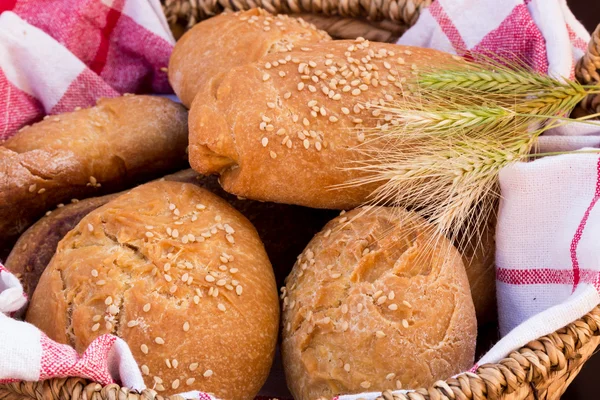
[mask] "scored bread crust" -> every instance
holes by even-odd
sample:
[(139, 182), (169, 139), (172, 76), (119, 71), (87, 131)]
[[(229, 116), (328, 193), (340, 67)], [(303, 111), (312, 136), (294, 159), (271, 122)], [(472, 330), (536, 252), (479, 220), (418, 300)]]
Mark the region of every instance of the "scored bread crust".
[(49, 117), (23, 130), (0, 145), (0, 242), (7, 242), (12, 240), (47, 211), (74, 198), (79, 199), (122, 190), (133, 184), (182, 167), (186, 164), (187, 128), (187, 113), (184, 107), (168, 99), (154, 96), (131, 96), (100, 99), (95, 107)]
[(215, 93), (205, 90), (198, 93), (191, 108), (189, 118), (191, 167), (202, 173), (220, 174), (220, 181), (226, 191), (248, 198), (321, 208), (352, 208), (364, 203), (378, 184), (339, 188), (333, 187), (365, 175), (346, 167), (357, 167), (351, 163), (373, 157), (355, 150), (365, 141), (365, 134), (379, 125), (400, 123), (377, 107), (411, 96), (405, 80), (422, 68), (458, 62), (451, 55), (434, 50), (356, 40), (323, 42), (285, 53), (267, 55), (260, 61), (233, 69), (226, 74)]
[(435, 241), (421, 218), (404, 210), (379, 207), (365, 213), (363, 209), (356, 209), (331, 221), (308, 245), (296, 263), (283, 290), (282, 346), (283, 362), (289, 387), (296, 400), (308, 400), (344, 394), (425, 387), (471, 367), (474, 357), (477, 328), (474, 308), (461, 256), (445, 237)]
[(31, 301), (26, 319), (58, 342), (69, 344), (81, 353), (97, 336), (108, 333), (116, 334), (126, 341), (142, 370), (146, 385), (166, 395), (192, 390), (210, 392), (223, 399), (252, 399), (267, 378), (274, 355), (279, 317), (279, 307), (273, 271), (258, 235), (250, 222), (223, 200), (196, 185), (186, 183), (159, 181), (140, 186), (88, 214), (64, 237), (41, 279)]
[(328, 34), (305, 22), (301, 19), (293, 18), (283, 15), (274, 16), (261, 9), (252, 9), (244, 12), (224, 13), (201, 22), (197, 24), (183, 35), (176, 44), (170, 58), (168, 71), (169, 81), (175, 92), (184, 105), (189, 108), (196, 94), (206, 86), (211, 93), (218, 85), (223, 77), (230, 69), (256, 61), (267, 54), (288, 51), (296, 47), (321, 41), (331, 40)]

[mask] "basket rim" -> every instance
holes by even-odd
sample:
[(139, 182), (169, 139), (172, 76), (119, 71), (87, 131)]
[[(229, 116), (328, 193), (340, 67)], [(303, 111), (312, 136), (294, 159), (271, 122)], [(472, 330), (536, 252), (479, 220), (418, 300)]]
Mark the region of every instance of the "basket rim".
[[(581, 352), (584, 346), (600, 342), (600, 304), (584, 316), (556, 331), (530, 342), (498, 362), (479, 366), (475, 372), (464, 372), (452, 378), (438, 381), (428, 388), (423, 388), (405, 393), (392, 395), (389, 391), (383, 393), (380, 399), (417, 400), (460, 399), (486, 399), (490, 393), (496, 398), (503, 395), (509, 395), (525, 385), (537, 386), (546, 381), (553, 372), (578, 368), (574, 362), (583, 359)], [(87, 398), (108, 399), (126, 398), (130, 400), (184, 400), (181, 396), (162, 396), (152, 389), (146, 389), (139, 393), (116, 384), (104, 385), (81, 378), (69, 377), (33, 382), (19, 381), (0, 385), (0, 400), (12, 395), (32, 399), (54, 399), (58, 400)]]

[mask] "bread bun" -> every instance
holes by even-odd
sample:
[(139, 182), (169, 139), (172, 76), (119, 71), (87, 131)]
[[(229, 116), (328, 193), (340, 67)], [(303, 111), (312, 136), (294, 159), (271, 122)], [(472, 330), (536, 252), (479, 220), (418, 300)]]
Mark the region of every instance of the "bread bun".
[(243, 12), (225, 13), (200, 22), (182, 36), (175, 46), (169, 62), (168, 74), (171, 85), (183, 104), (189, 108), (197, 92), (206, 87), (212, 92), (218, 85), (223, 76), (232, 68), (247, 64), (258, 60), (266, 54), (273, 53), (279, 57), (297, 47), (331, 39), (327, 34), (302, 20), (282, 15), (274, 16), (261, 9), (253, 9)]
[(425, 387), (471, 367), (474, 357), (477, 328), (474, 307), (461, 257), (447, 239), (434, 240), (430, 230), (422, 228), (424, 221), (403, 210), (380, 207), (361, 214), (362, 208), (352, 211), (331, 221), (308, 245), (298, 259), (283, 289), (283, 310), (282, 351), (288, 386), (296, 400), (311, 400), (343, 394)]
[(26, 320), (37, 326), (55, 341), (68, 344), (81, 353), (97, 336), (109, 333), (122, 337), (128, 344), (143, 373), (146, 385), (165, 395), (194, 390), (211, 392), (224, 399), (253, 399), (267, 377), (274, 355), (279, 317), (277, 293), (272, 270), (262, 244), (253, 226), (222, 199), (192, 184), (161, 181), (140, 186), (88, 214), (65, 236), (40, 281), (29, 306)]
[[(259, 61), (230, 70), (223, 78), (216, 92), (205, 90), (198, 93), (191, 108), (189, 119), (190, 141), (189, 154), (192, 168), (203, 174), (219, 174), (224, 190), (247, 198), (320, 208), (352, 208), (362, 204), (380, 183), (337, 189), (332, 187), (362, 176), (357, 170), (349, 170), (352, 161), (365, 160), (368, 156), (354, 149), (365, 140), (365, 130), (381, 124), (398, 122), (386, 117), (378, 106), (390, 101), (399, 101), (411, 93), (402, 83), (419, 68), (457, 62), (451, 55), (434, 50), (356, 40), (317, 43), (285, 54), (269, 54)], [(278, 59), (289, 60), (275, 66)]]
[(75, 198), (79, 199), (120, 191), (140, 182), (186, 166), (187, 128), (187, 112), (181, 105), (167, 99), (154, 96), (135, 96), (131, 95), (108, 99), (100, 99), (94, 107), (50, 117), (21, 131), (0, 145), (0, 243), (14, 243), (19, 234), (48, 211)]

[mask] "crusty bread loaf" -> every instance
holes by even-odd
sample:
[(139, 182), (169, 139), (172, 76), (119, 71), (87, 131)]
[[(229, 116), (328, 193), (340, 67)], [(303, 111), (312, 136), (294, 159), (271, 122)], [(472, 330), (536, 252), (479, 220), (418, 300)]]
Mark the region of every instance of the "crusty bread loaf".
[[(282, 284), (295, 260), (296, 256), (325, 223), (335, 216), (335, 211), (311, 209), (303, 207), (241, 199), (224, 191), (213, 176), (202, 176), (190, 169), (163, 177), (163, 180), (194, 183), (220, 196), (244, 215), (255, 226), (264, 245), (273, 267), (278, 285)], [(22, 234), (7, 258), (5, 265), (8, 269), (20, 278), (26, 292), (31, 297), (43, 272), (54, 254), (60, 240), (87, 214), (121, 194), (117, 193), (109, 195), (85, 199), (54, 210), (30, 227)]]
[[(351, 208), (363, 203), (376, 186), (370, 185), (335, 190), (331, 187), (357, 177), (360, 172), (344, 169), (367, 156), (353, 149), (365, 140), (365, 130), (387, 123), (398, 123), (375, 106), (402, 99), (411, 93), (402, 83), (421, 68), (458, 62), (451, 55), (430, 49), (408, 47), (357, 40), (325, 42), (304, 47), (285, 54), (269, 54), (258, 62), (232, 69), (225, 75), (216, 91), (205, 90), (198, 93), (190, 111), (190, 162), (193, 168), (204, 174), (220, 174), (221, 183), (227, 191), (247, 198), (324, 208)], [(274, 65), (280, 59), (287, 62)]]
[(211, 91), (218, 86), (221, 79), (230, 69), (256, 61), (265, 55), (271, 53), (281, 57), (294, 48), (330, 39), (328, 34), (301, 20), (283, 15), (274, 16), (261, 9), (252, 9), (245, 12), (225, 13), (200, 22), (182, 36), (175, 46), (169, 62), (168, 74), (171, 85), (183, 104), (189, 108), (197, 92), (206, 87)]
[(433, 240), (432, 231), (424, 228), (415, 215), (402, 210), (381, 207), (362, 214), (360, 208), (332, 220), (309, 244), (296, 263), (284, 289), (282, 351), (288, 385), (296, 400), (310, 400), (338, 395), (390, 389), (427, 387), (439, 379), (445, 379), (473, 365), (477, 327), (474, 308), (461, 256), (446, 239)]
[(5, 267), (19, 278), (28, 297), (31, 298), (41, 276), (56, 250), (59, 241), (85, 216), (92, 211), (118, 196), (117, 193), (103, 196), (85, 199), (58, 208), (42, 218), (26, 230), (19, 238), (5, 262)]
[(183, 107), (165, 98), (149, 96), (125, 96), (111, 99), (101, 99), (95, 107), (50, 117), (21, 131), (0, 146), (0, 242), (10, 242), (47, 211), (74, 198), (80, 199), (124, 189), (136, 182), (183, 167), (186, 163), (187, 129), (187, 113)]
[(220, 198), (194, 184), (160, 181), (140, 186), (88, 214), (60, 243), (33, 296), (26, 318), (57, 342), (69, 344), (81, 353), (96, 337), (106, 333), (116, 334), (127, 342), (143, 373), (146, 384), (163, 394), (173, 394), (195, 389), (214, 393), (222, 399), (252, 399), (267, 378), (274, 354), (279, 320), (279, 307), (274, 277), (269, 261), (256, 231), (249, 221)]

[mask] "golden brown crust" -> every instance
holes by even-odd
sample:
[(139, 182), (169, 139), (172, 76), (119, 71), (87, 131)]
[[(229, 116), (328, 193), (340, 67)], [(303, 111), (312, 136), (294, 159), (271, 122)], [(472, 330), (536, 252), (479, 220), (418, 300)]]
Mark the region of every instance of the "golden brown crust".
[(389, 122), (383, 112), (374, 106), (397, 100), (410, 93), (402, 82), (416, 70), (435, 64), (456, 62), (451, 55), (433, 50), (356, 40), (324, 42), (282, 54), (269, 54), (258, 62), (232, 69), (223, 79), (215, 94), (207, 90), (199, 92), (191, 108), (189, 120), (190, 140), (190, 162), (193, 168), (204, 174), (217, 173), (225, 190), (248, 198), (323, 208), (351, 208), (363, 203), (376, 186), (370, 185), (341, 189), (331, 188), (359, 176), (358, 172), (345, 169), (354, 161), (364, 159), (365, 155), (353, 150), (363, 142), (366, 130)]
[(27, 295), (31, 298), (41, 276), (55, 252), (59, 242), (85, 215), (118, 196), (118, 193), (105, 196), (90, 198), (58, 208), (42, 218), (24, 232), (19, 238), (5, 262), (5, 267), (19, 278)]
[(307, 400), (343, 394), (392, 389), (425, 387), (471, 367), (473, 362), (477, 329), (474, 308), (460, 255), (446, 239), (434, 240), (429, 232), (416, 223), (415, 215), (402, 210), (376, 208), (364, 214), (358, 209), (334, 219), (311, 241), (296, 263), (284, 289), (282, 351), (288, 385), (296, 400)]
[(60, 243), (33, 296), (26, 318), (40, 328), (53, 339), (82, 351), (94, 339), (103, 333), (113, 333), (125, 339), (142, 369), (146, 384), (165, 395), (195, 389), (214, 393), (222, 399), (252, 399), (266, 379), (274, 354), (279, 316), (278, 300), (272, 269), (259, 237), (249, 221), (218, 197), (192, 184), (159, 181), (140, 186), (88, 214)]
[(206, 86), (210, 92), (217, 87), (223, 77), (231, 68), (247, 64), (258, 60), (267, 54), (288, 51), (294, 47), (331, 39), (327, 34), (302, 20), (282, 15), (274, 16), (261, 9), (254, 9), (243, 12), (226, 13), (210, 18), (196, 25), (182, 36), (175, 46), (169, 62), (168, 74), (171, 85), (183, 104), (189, 108), (196, 94)]
[(151, 96), (125, 96), (111, 99), (100, 99), (95, 107), (54, 116), (26, 128), (0, 146), (0, 242), (13, 239), (47, 211), (74, 198), (79, 199), (122, 190), (132, 184), (185, 165), (187, 138), (187, 113), (182, 106), (167, 99)]

